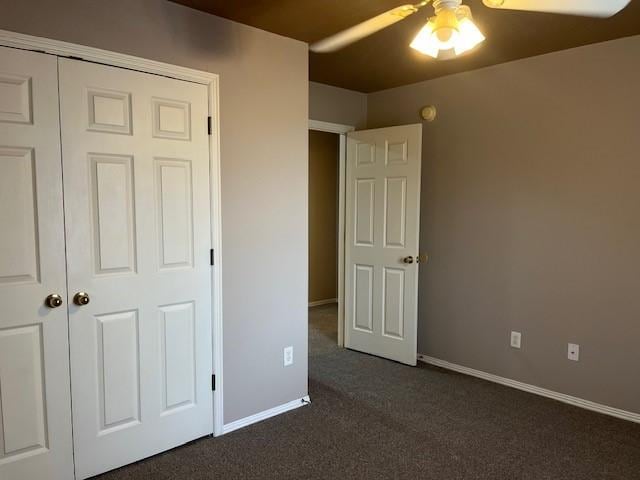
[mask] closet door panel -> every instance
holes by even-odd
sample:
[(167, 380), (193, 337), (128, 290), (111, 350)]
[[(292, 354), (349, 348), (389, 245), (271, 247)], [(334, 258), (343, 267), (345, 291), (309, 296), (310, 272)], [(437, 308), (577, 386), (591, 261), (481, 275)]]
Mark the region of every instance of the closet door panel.
[[(0, 47), (0, 223), (2, 230), (0, 237), (0, 303), (2, 310), (0, 317), (0, 479), (5, 480), (25, 480), (41, 478), (67, 480), (73, 478), (70, 395), (68, 327), (61, 161), (60, 157), (57, 62), (54, 56)], [(45, 305), (48, 295), (57, 295), (54, 302)]]
[(61, 108), (69, 282), (70, 295), (85, 291), (90, 303), (70, 306), (70, 336), (76, 477), (84, 478), (130, 463), (213, 432), (211, 379), (212, 365), (211, 308), (209, 156), (207, 127), (208, 99), (206, 86), (117, 68), (60, 58)]

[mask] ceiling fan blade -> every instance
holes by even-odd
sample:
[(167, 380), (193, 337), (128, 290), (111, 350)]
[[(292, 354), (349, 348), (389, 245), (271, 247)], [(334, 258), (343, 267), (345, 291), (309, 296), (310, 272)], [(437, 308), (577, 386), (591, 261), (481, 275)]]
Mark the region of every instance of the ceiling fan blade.
[(418, 11), (418, 7), (410, 4), (406, 4), (395, 8), (388, 11), (347, 29), (314, 43), (310, 46), (310, 50), (317, 53), (326, 53), (335, 51), (375, 33), (400, 21), (412, 14)]
[(482, 0), (485, 5), (492, 8), (552, 13), (594, 17), (611, 17), (627, 6), (631, 0)]

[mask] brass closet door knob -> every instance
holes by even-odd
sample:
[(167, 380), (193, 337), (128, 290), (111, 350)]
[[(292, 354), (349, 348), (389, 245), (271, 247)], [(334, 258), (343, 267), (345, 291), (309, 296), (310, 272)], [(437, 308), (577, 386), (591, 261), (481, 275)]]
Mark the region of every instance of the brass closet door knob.
[(63, 300), (61, 296), (57, 294), (51, 294), (46, 297), (45, 301), (45, 305), (50, 308), (56, 308), (60, 307), (63, 303)]
[(90, 301), (90, 299), (89, 295), (85, 292), (79, 292), (77, 293), (76, 293), (73, 300), (75, 304), (79, 306), (83, 306), (87, 305)]
[(414, 263), (414, 260), (412, 256), (407, 256), (402, 259), (403, 263), (407, 264), (411, 264)]

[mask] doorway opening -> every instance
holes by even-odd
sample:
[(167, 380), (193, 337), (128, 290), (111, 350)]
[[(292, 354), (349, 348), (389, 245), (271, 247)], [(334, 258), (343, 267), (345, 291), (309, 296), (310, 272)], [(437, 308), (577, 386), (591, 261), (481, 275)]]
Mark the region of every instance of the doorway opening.
[(309, 317), (324, 334), (332, 336), (339, 346), (344, 346), (344, 207), (346, 148), (346, 134), (356, 129), (352, 126), (310, 120), (309, 125), (309, 302), (310, 313)]

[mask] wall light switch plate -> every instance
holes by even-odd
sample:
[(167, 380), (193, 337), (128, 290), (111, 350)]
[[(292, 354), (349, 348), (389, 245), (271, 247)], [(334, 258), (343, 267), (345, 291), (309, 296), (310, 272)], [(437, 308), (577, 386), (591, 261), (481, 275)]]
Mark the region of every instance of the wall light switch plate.
[(521, 333), (519, 332), (512, 331), (511, 334), (511, 341), (510, 343), (511, 347), (519, 349), (521, 348)]
[(580, 346), (577, 344), (568, 343), (568, 359), (574, 361), (579, 361), (579, 354)]
[(289, 366), (293, 364), (293, 346), (289, 346), (284, 348), (283, 354), (284, 366)]

